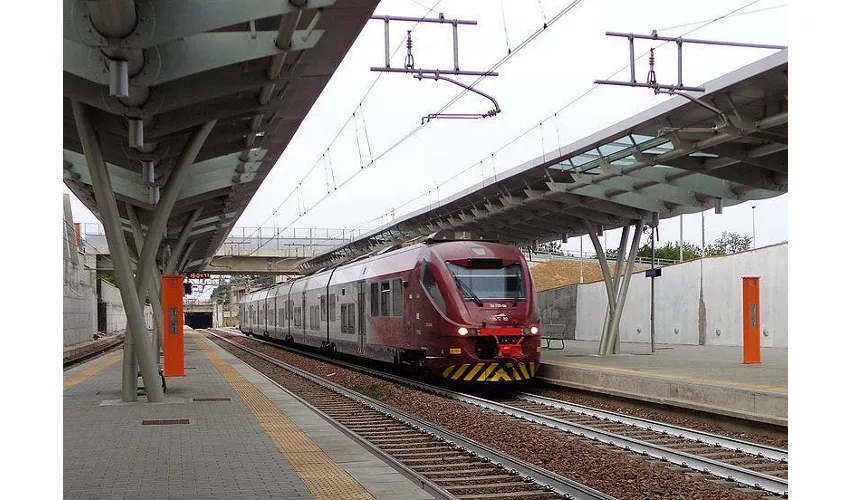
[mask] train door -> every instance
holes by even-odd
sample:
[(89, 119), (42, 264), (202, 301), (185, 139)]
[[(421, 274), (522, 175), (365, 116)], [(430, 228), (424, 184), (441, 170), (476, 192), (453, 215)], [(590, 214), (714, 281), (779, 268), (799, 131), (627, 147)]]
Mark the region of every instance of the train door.
[(307, 319), (306, 296), (306, 291), (302, 291), (302, 298), (301, 305), (302, 303), (301, 312), (301, 317), (302, 321), (301, 322), (303, 333), (303, 337), (302, 342), (306, 343), (307, 337)]
[(365, 281), (360, 281), (358, 283), (357, 314), (358, 351), (361, 353), (365, 352), (366, 342), (365, 316), (364, 312), (366, 308), (365, 303), (366, 289), (367, 285)]

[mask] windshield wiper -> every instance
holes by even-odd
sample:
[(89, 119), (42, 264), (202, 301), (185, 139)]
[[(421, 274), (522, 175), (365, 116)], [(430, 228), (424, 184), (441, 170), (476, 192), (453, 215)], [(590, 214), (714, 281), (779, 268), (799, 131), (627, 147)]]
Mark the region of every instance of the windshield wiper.
[(479, 297), (463, 282), (456, 276), (453, 276), (459, 288), (461, 289), (462, 293), (465, 291), (474, 299), (476, 303), (479, 307), (483, 307), (483, 303)]

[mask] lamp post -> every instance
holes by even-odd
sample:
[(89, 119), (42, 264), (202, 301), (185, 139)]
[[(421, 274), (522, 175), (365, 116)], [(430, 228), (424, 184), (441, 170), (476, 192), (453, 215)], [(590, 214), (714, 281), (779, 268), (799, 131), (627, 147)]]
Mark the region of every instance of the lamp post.
[(753, 249), (757, 248), (756, 247), (756, 242), (755, 221), (755, 210), (756, 206), (755, 204), (751, 206), (752, 210), (752, 223), (753, 245)]

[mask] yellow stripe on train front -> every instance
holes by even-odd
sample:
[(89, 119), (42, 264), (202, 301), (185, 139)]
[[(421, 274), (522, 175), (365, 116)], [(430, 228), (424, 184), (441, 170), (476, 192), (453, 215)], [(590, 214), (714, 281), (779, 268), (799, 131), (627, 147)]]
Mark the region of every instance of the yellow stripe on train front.
[(525, 379), (529, 379), (530, 377), (527, 369), (524, 362), (520, 362), (522, 363), (519, 363), (521, 373)]
[(484, 363), (479, 363), (472, 367), (472, 368), (466, 375), (464, 378), (464, 381), (471, 381), (478, 372), (484, 365)]
[(478, 377), (477, 381), (483, 381), (487, 379), (487, 378), (493, 370), (495, 370), (498, 365), (499, 364), (494, 363), (490, 363), (489, 365), (483, 373)]
[(536, 364), (533, 362), (529, 362), (529, 369), (532, 377), (535, 375), (536, 371)]
[(462, 364), (457, 370), (451, 378), (453, 379), (451, 380), (457, 380), (466, 370), (470, 365), (468, 364)]
[(448, 378), (448, 377), (451, 372), (455, 367), (455, 365), (450, 365), (452, 366), (447, 367), (442, 374), (443, 379), (444, 378)]
[(516, 364), (511, 363), (513, 364), (510, 364), (513, 374), (515, 380), (519, 381), (523, 379), (522, 378), (517, 370), (516, 365)]
[(490, 380), (492, 382), (494, 382), (500, 379), (505, 379), (503, 380), (511, 381), (510, 375), (507, 374), (503, 368), (499, 368)]

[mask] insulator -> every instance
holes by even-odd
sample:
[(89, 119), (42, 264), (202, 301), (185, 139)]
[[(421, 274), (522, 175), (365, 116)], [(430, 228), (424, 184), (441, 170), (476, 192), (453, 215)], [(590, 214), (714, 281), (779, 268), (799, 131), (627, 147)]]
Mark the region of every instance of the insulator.
[(406, 44), (407, 48), (407, 54), (405, 64), (405, 69), (414, 69), (414, 58), (412, 54), (412, 48), (413, 44), (411, 35), (411, 31), (407, 31), (407, 40)]

